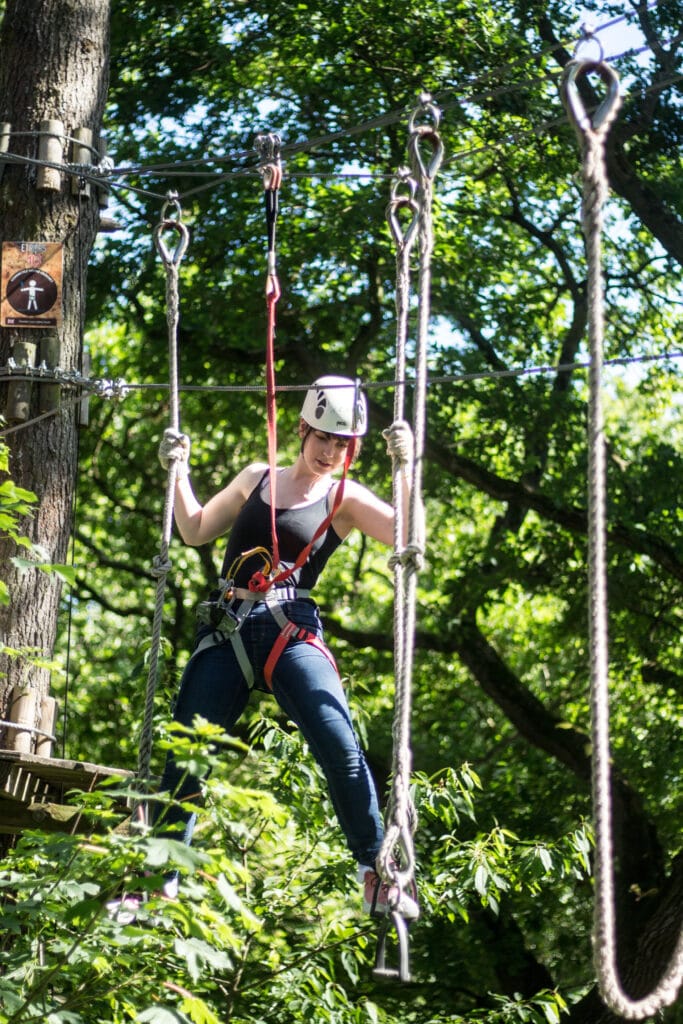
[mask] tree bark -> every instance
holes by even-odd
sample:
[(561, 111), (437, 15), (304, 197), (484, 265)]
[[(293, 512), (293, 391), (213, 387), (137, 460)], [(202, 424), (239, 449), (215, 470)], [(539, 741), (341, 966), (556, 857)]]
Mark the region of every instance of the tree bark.
[[(53, 328), (0, 326), (0, 367), (27, 342), (37, 345), (37, 361), (69, 371), (81, 369), (86, 267), (100, 221), (97, 189), (73, 193), (71, 175), (59, 174), (54, 188), (43, 188), (37, 164), (40, 123), (52, 119), (64, 124), (63, 138), (56, 144), (65, 162), (73, 161), (71, 140), (80, 128), (89, 128), (97, 151), (108, 84), (110, 0), (7, 0), (0, 32), (0, 121), (11, 124), (9, 153), (28, 162), (7, 161), (0, 186), (0, 232), (3, 242), (60, 242), (63, 246), (62, 322)], [(28, 408), (14, 416), (17, 429), (5, 436), (10, 449), (10, 473), (17, 484), (35, 492), (39, 503), (37, 513), (23, 524), (23, 531), (40, 549), (41, 561), (63, 562), (67, 556), (77, 459), (77, 423), (73, 389), (31, 384)], [(10, 606), (0, 608), (0, 639), (12, 647), (33, 648), (43, 656), (51, 656), (56, 634), (60, 587), (56, 578), (34, 568), (22, 573), (9, 560), (16, 552), (12, 543), (0, 538), (0, 572), (10, 591)], [(49, 672), (32, 664), (29, 658), (4, 658), (0, 666), (0, 718), (6, 719), (9, 695), (13, 687), (36, 690), (40, 699), (49, 692)], [(6, 409), (8, 386), (0, 391), (0, 410)], [(0, 746), (9, 746), (9, 737), (0, 731)], [(87, 163), (96, 165), (99, 157), (92, 151)], [(53, 410), (44, 419), (37, 418), (52, 405)]]

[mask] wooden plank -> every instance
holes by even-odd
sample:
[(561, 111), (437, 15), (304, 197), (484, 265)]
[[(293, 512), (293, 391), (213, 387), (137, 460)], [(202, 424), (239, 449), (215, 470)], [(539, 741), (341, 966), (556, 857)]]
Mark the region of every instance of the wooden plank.
[(94, 787), (100, 780), (117, 776), (127, 779), (131, 778), (134, 773), (128, 770), (92, 764), (88, 762), (46, 757), (14, 751), (0, 750), (0, 785), (11, 776), (13, 769), (20, 769), (34, 778), (55, 785), (62, 785), (73, 789), (88, 790)]
[[(18, 751), (0, 750), (0, 834), (14, 834), (26, 829), (40, 829), (46, 831), (68, 831), (91, 832), (103, 827), (96, 817), (83, 812), (75, 794), (73, 804), (65, 804), (69, 791), (83, 792), (94, 790), (103, 780), (119, 777), (124, 784), (135, 776), (132, 771), (80, 761), (46, 757)], [(118, 800), (114, 809), (124, 819), (131, 813), (124, 800)]]

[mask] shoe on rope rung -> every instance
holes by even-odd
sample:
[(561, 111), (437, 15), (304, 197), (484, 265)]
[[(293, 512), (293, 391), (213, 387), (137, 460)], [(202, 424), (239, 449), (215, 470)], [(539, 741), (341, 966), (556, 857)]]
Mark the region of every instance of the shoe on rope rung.
[(132, 924), (136, 922), (143, 901), (140, 896), (132, 895), (116, 899), (107, 902), (106, 908), (109, 918), (124, 926)]
[[(132, 924), (136, 922), (141, 908), (147, 897), (140, 894), (131, 894), (106, 902), (106, 908), (109, 918), (124, 926)], [(172, 902), (178, 901), (179, 884), (178, 877), (174, 875), (165, 880), (160, 890), (154, 892), (152, 896)]]
[(397, 884), (384, 882), (374, 869), (366, 868), (363, 879), (364, 890), (363, 899), (363, 909), (373, 917), (383, 917), (395, 910), (406, 921), (416, 920), (420, 914), (420, 910), (417, 900), (417, 890), (413, 881), (410, 886), (411, 892), (400, 892)]

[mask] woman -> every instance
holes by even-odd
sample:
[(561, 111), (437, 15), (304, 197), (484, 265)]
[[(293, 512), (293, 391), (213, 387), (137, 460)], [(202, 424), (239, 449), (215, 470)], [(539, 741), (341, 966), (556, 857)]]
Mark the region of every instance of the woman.
[[(283, 711), (298, 726), (327, 778), (331, 800), (349, 847), (358, 862), (366, 910), (378, 915), (395, 908), (408, 920), (420, 914), (414, 898), (382, 884), (373, 867), (382, 843), (383, 828), (374, 784), (354, 730), (346, 698), (332, 655), (325, 645), (317, 607), (309, 595), (330, 556), (354, 528), (388, 545), (393, 544), (393, 509), (363, 485), (344, 477), (359, 439), (366, 431), (367, 408), (364, 396), (349, 378), (324, 376), (306, 392), (299, 425), (300, 451), (294, 463), (277, 471), (274, 489), (267, 464), (249, 464), (222, 490), (202, 506), (194, 495), (188, 475), (189, 439), (167, 430), (158, 455), (166, 469), (170, 457), (178, 460), (174, 515), (182, 539), (190, 546), (206, 545), (230, 530), (219, 589), (202, 607), (197, 646), (184, 672), (174, 712), (174, 720), (190, 727), (197, 714), (230, 732), (244, 710), (252, 688), (271, 690)], [(386, 435), (390, 454), (399, 460), (404, 489), (409, 490), (412, 437), (408, 424), (396, 423)], [(186, 777), (169, 754), (161, 787), (175, 794), (178, 802), (198, 793), (199, 780)], [(183, 838), (190, 843), (195, 820), (176, 804), (164, 813), (164, 825), (183, 826)], [(273, 566), (272, 510), (273, 490), (279, 565)], [(342, 481), (334, 479), (344, 467)]]

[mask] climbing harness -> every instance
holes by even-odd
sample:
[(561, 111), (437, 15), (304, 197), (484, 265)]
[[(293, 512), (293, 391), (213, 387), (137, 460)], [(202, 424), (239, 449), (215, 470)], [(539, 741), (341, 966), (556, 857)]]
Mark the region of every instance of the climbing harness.
[[(155, 245), (166, 271), (166, 299), (169, 357), (170, 428), (179, 438), (178, 359), (178, 343), (177, 338), (179, 318), (178, 276), (180, 263), (185, 253), (189, 240), (188, 229), (182, 221), (182, 214), (176, 193), (170, 192), (153, 235)], [(150, 774), (154, 704), (157, 680), (164, 597), (167, 577), (170, 570), (169, 550), (172, 528), (175, 485), (177, 474), (178, 458), (172, 455), (169, 459), (159, 554), (154, 558), (152, 572), (157, 581), (156, 596), (150, 651), (144, 715), (138, 758), (137, 778), (146, 784)], [(175, 247), (172, 251), (168, 248), (164, 238), (169, 232), (177, 236)]]
[[(588, 508), (589, 530), (588, 565), (590, 600), (589, 628), (590, 646), (591, 710), (593, 738), (592, 791), (594, 812), (595, 856), (594, 959), (602, 999), (613, 1012), (633, 1021), (653, 1016), (674, 1002), (683, 979), (683, 929), (680, 934), (671, 960), (654, 990), (642, 999), (632, 999), (623, 990), (618, 971), (612, 837), (612, 816), (610, 782), (609, 695), (606, 546), (606, 479), (604, 422), (602, 406), (603, 320), (601, 261), (602, 208), (608, 193), (605, 159), (605, 142), (620, 105), (619, 80), (616, 72), (606, 63), (573, 60), (566, 67), (562, 82), (562, 96), (569, 118), (577, 132), (583, 158), (582, 226), (586, 240), (588, 268), (588, 328), (590, 351), (588, 427)], [(607, 88), (607, 95), (592, 115), (585, 111), (578, 88), (579, 79), (590, 73), (597, 73)]]
[[(376, 862), (379, 876), (392, 887), (393, 903), (380, 931), (375, 968), (376, 975), (410, 981), (407, 925), (397, 910), (403, 892), (414, 887), (415, 860), (413, 838), (417, 817), (410, 793), (411, 756), (410, 733), (412, 673), (417, 577), (423, 558), (423, 539), (421, 535), (422, 471), (424, 445), (431, 260), (433, 247), (432, 184), (443, 157), (443, 144), (439, 133), (440, 113), (428, 94), (423, 94), (409, 121), (408, 150), (412, 169), (400, 168), (393, 183), (386, 217), (396, 245), (396, 340), (396, 383), (394, 403), (394, 424), (404, 420), (411, 252), (419, 241), (418, 323), (415, 349), (413, 415), (414, 451), (408, 520), (408, 544), (403, 543), (405, 517), (402, 477), (405, 468), (395, 456), (393, 465), (394, 551), (391, 560), (394, 576), (394, 659), (396, 691), (393, 733), (392, 785), (387, 808), (385, 838)], [(399, 963), (397, 970), (385, 967), (387, 932), (393, 927), (396, 934)], [(400, 224), (407, 212), (409, 220), (404, 230)]]
[[(255, 682), (253, 669), (240, 634), (240, 629), (256, 603), (265, 603), (281, 630), (265, 662), (263, 673), (266, 684), (271, 690), (273, 673), (280, 656), (290, 640), (299, 640), (314, 646), (328, 659), (337, 672), (337, 667), (333, 655), (318, 636), (292, 622), (285, 614), (282, 608), (282, 602), (310, 598), (310, 590), (296, 587), (277, 587), (261, 593), (233, 586), (221, 579), (221, 596), (215, 601), (203, 602), (198, 609), (198, 621), (212, 626), (212, 633), (201, 639), (193, 654), (193, 658), (204, 649), (227, 641), (231, 643), (247, 685), (252, 688)], [(238, 602), (237, 607), (233, 609), (234, 602)]]

